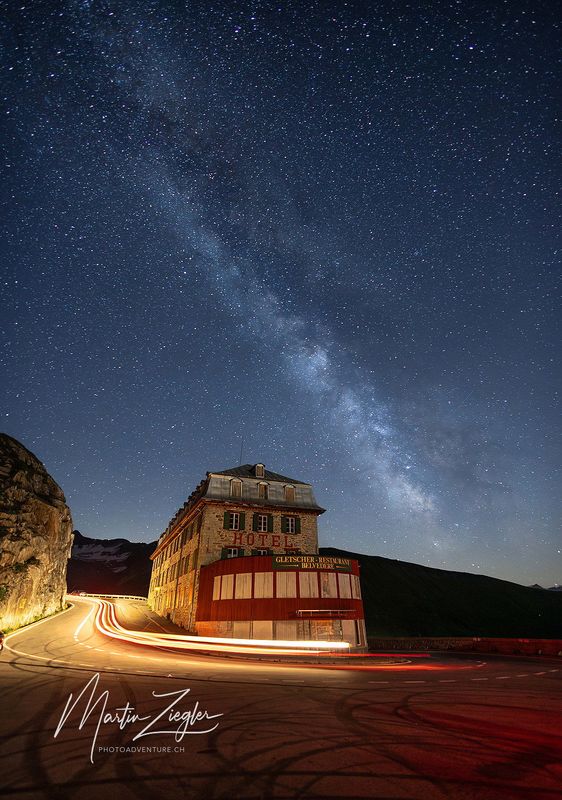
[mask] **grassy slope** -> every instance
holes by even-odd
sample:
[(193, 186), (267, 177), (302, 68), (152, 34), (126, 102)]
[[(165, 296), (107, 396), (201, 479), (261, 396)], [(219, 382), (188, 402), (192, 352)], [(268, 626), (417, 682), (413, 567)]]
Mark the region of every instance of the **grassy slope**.
[(504, 637), (562, 638), (562, 593), (524, 587), (517, 584), (485, 576), (430, 568), (411, 563), (353, 553), (332, 548), (320, 548), (321, 554), (354, 558), (361, 563), (361, 579), (368, 635), (373, 636), (489, 636)]

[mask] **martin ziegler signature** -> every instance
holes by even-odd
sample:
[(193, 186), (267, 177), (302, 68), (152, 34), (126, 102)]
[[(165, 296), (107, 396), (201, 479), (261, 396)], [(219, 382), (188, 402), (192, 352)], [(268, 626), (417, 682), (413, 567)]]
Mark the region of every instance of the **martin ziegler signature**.
[[(200, 709), (198, 700), (189, 710), (181, 710), (178, 706), (190, 692), (189, 688), (163, 693), (151, 692), (154, 698), (172, 698), (164, 708), (155, 714), (140, 715), (135, 712), (135, 707), (130, 705), (128, 701), (125, 705), (108, 711), (109, 690), (103, 690), (96, 698), (100, 674), (95, 673), (75, 699), (70, 694), (53, 736), (56, 738), (81, 699), (90, 691), (78, 728), (82, 729), (92, 714), (97, 720), (90, 753), (90, 762), (94, 763), (93, 754), (100, 729), (102, 725), (116, 724), (121, 731), (129, 725), (140, 722), (145, 723), (140, 731), (134, 736), (132, 742), (147, 736), (162, 734), (173, 734), (176, 742), (180, 742), (187, 735), (205, 734), (213, 731), (218, 727), (219, 721), (203, 729), (193, 728), (197, 723), (216, 719), (224, 714), (209, 714), (207, 710)], [(159, 723), (164, 729), (158, 728)]]

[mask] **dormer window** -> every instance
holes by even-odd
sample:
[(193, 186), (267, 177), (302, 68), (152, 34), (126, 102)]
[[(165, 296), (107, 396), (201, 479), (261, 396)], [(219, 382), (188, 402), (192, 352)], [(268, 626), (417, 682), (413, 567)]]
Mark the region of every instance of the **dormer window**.
[(266, 483), (259, 483), (258, 486), (258, 497), (261, 499), (268, 499), (269, 485)]
[(256, 464), (255, 467), (255, 473), (256, 477), (261, 478), (265, 477), (265, 468), (263, 464)]
[(291, 485), (285, 485), (284, 490), (284, 496), (286, 501), (289, 502), (294, 502), (295, 500), (295, 487)]
[(235, 497), (241, 497), (242, 493), (242, 481), (236, 479), (230, 480), (230, 496)]

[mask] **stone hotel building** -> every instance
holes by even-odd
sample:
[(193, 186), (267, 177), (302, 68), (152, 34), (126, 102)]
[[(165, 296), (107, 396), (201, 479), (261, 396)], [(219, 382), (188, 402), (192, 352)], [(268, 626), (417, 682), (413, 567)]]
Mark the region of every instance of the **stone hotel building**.
[(209, 472), (170, 522), (151, 558), (153, 562), (148, 602), (151, 609), (192, 633), (209, 636), (261, 639), (348, 641), (355, 649), (366, 647), (364, 615), (361, 597), (358, 563), (353, 559), (322, 557), (318, 553), (317, 517), (325, 511), (316, 502), (311, 485), (267, 470), (263, 464), (240, 466), (220, 472)]

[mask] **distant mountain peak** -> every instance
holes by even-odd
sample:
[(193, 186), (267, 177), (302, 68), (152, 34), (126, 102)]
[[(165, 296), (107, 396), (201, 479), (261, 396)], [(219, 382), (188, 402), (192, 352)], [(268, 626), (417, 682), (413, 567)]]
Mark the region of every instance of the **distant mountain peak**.
[(102, 539), (88, 537), (76, 530), (69, 563), (67, 582), (69, 591), (87, 591), (99, 593), (115, 593), (147, 595), (152, 565), (150, 557), (157, 543), (132, 542), (124, 538)]

